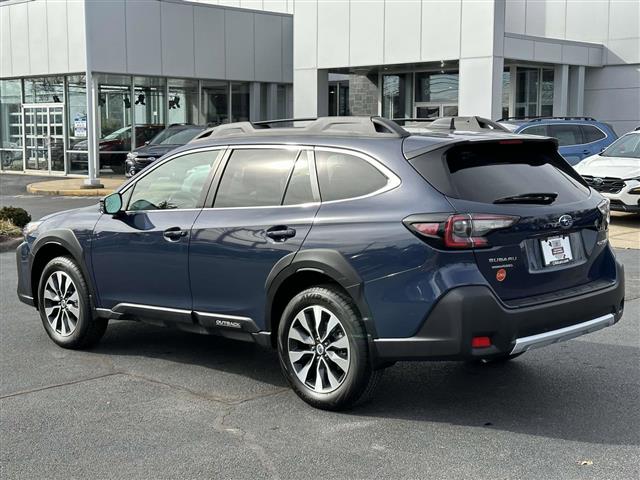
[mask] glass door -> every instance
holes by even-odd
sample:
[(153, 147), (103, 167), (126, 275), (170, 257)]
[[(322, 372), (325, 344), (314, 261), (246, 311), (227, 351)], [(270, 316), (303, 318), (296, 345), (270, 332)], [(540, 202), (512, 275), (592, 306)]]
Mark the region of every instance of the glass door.
[(51, 106), (47, 105), (40, 105), (34, 106), (27, 105), (23, 106), (24, 120), (26, 163), (26, 170), (40, 171), (49, 173), (53, 172), (64, 173), (65, 169), (64, 154), (64, 107), (60, 105)]

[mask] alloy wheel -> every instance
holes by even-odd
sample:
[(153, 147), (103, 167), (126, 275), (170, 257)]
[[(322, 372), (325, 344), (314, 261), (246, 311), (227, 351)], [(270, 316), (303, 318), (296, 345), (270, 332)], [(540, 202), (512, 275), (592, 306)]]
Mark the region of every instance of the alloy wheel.
[(75, 331), (80, 315), (80, 305), (78, 291), (76, 285), (68, 274), (62, 271), (55, 271), (49, 277), (46, 282), (43, 295), (45, 315), (52, 330), (60, 336), (66, 337), (70, 335)]
[(291, 365), (299, 380), (308, 388), (317, 393), (328, 393), (337, 389), (344, 381), (348, 373), (350, 361), (350, 351), (349, 342), (343, 325), (337, 316), (324, 307), (316, 305), (303, 308), (295, 317), (289, 328), (288, 337), (288, 355)]

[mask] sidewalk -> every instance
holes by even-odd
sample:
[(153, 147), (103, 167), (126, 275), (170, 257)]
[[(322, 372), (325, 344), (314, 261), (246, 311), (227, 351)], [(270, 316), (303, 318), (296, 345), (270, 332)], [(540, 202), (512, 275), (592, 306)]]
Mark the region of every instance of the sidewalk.
[(38, 195), (75, 196), (94, 196), (101, 197), (110, 194), (126, 180), (123, 178), (101, 178), (100, 181), (104, 188), (96, 189), (84, 188), (84, 178), (66, 178), (64, 179), (50, 180), (34, 183), (27, 185), (27, 192)]

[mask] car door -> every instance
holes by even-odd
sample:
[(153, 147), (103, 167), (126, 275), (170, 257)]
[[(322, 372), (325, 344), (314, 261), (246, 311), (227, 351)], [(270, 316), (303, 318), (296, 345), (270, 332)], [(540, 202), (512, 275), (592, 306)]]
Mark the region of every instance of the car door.
[(583, 152), (585, 148), (582, 132), (579, 124), (559, 123), (555, 124), (549, 124), (547, 127), (548, 135), (557, 139), (559, 144), (559, 153), (573, 166), (586, 156)]
[(188, 270), (188, 255), (191, 227), (202, 207), (217, 159), (222, 156), (222, 150), (202, 150), (179, 154), (153, 168), (123, 191), (123, 211), (115, 215), (102, 215), (95, 228), (92, 244), (92, 262), (97, 289), (102, 307), (140, 316), (158, 311), (170, 312), (174, 308), (176, 315), (183, 313), (186, 321), (190, 321), (191, 299)]
[(209, 208), (204, 208), (193, 226), (189, 259), (189, 263), (193, 300), (193, 309), (202, 325), (209, 327), (243, 328), (245, 323), (251, 328), (264, 329), (263, 318), (266, 295), (265, 287), (269, 274), (278, 262), (289, 263), (299, 249), (310, 229), (319, 206), (319, 200), (311, 149), (296, 147), (271, 146), (267, 147), (236, 147), (228, 152), (214, 182), (217, 188)]

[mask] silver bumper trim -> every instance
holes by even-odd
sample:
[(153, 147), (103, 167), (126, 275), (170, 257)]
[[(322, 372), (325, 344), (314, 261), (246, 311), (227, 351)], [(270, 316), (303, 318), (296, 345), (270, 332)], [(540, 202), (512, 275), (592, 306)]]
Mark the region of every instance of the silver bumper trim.
[(616, 322), (613, 314), (609, 314), (581, 323), (543, 333), (516, 339), (515, 345), (510, 354), (521, 353), (534, 348), (538, 348), (564, 341), (611, 326)]

